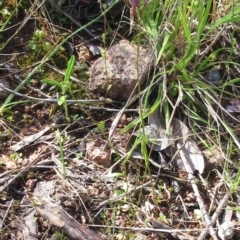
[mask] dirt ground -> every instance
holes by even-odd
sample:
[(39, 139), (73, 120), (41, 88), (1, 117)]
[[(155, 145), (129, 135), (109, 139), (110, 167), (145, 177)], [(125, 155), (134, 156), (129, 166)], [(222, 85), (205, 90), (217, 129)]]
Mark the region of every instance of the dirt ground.
[[(12, 98), (8, 101), (3, 93), (1, 98), (0, 141), (0, 239), (91, 239), (95, 240), (102, 239), (195, 239), (204, 232), (205, 226), (198, 211), (199, 207), (196, 197), (186, 173), (172, 166), (168, 169), (162, 169), (151, 164), (148, 168), (143, 160), (126, 157), (126, 149), (132, 130), (122, 134), (121, 130), (138, 117), (137, 111), (125, 112), (119, 120), (109, 143), (108, 134), (116, 117), (122, 106), (118, 103), (101, 102), (95, 105), (67, 104), (68, 112), (56, 102), (49, 102), (41, 99), (56, 99), (61, 90), (50, 84), (44, 84), (42, 80), (49, 79), (63, 81), (66, 68), (71, 55), (75, 55), (77, 60), (72, 76), (84, 83), (72, 82), (72, 87), (74, 99), (98, 99), (86, 89), (90, 67), (99, 56), (91, 47), (100, 48), (105, 44), (100, 40), (105, 27), (101, 21), (87, 31), (80, 32), (64, 44), (50, 59), (47, 63), (34, 70), (65, 37), (79, 28), (65, 16), (58, 13), (47, 5), (32, 5), (27, 4), (20, 7), (0, 35), (0, 79), (8, 82), (9, 88), (13, 90), (20, 86), (17, 92), (21, 95), (6, 93)], [(235, 197), (231, 198), (226, 186), (221, 180), (222, 165), (224, 160), (220, 151), (217, 147), (210, 151), (205, 149), (203, 153), (206, 164), (203, 176), (208, 182), (204, 186), (198, 177), (195, 180), (205, 207), (211, 217), (221, 205), (220, 221), (227, 200), (236, 201)], [(113, 36), (115, 43), (126, 37), (131, 38), (125, 25), (111, 26), (112, 31), (106, 39), (109, 46)], [(79, 1), (82, 8), (72, 12), (72, 17), (85, 7), (86, 14), (94, 17), (97, 11), (92, 5), (86, 8), (87, 1)], [(235, 225), (235, 236), (239, 235), (239, 222), (235, 211), (233, 218)], [(130, 107), (137, 110), (138, 103), (134, 102)], [(13, 12), (14, 6), (8, 3), (8, 10)], [(62, 10), (67, 11), (69, 5), (62, 5)], [(201, 239), (212, 239), (208, 234)], [(119, 15), (116, 10), (112, 13), (115, 17)], [(204, 146), (198, 143), (199, 149), (203, 150)], [(79, 23), (84, 23), (80, 16)], [(30, 75), (28, 81), (22, 83)], [(236, 173), (233, 167), (232, 174)], [(42, 37), (36, 36), (43, 33)]]

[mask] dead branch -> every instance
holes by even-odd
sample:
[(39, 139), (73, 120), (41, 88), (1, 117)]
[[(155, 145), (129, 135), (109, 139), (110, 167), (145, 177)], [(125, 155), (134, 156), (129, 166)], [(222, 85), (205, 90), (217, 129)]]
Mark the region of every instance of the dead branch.
[(56, 204), (52, 202), (50, 198), (43, 197), (36, 199), (31, 198), (33, 197), (28, 196), (29, 200), (38, 213), (44, 218), (46, 219), (52, 224), (64, 231), (64, 232), (70, 239), (75, 240), (104, 240), (94, 232), (86, 227), (82, 225), (77, 221), (63, 209), (59, 206)]

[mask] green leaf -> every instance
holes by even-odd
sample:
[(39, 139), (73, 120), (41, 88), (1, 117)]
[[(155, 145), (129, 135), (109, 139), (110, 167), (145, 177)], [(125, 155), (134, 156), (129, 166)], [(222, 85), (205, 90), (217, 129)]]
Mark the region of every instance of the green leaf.
[(64, 79), (64, 83), (68, 82), (73, 71), (75, 63), (75, 57), (73, 54), (68, 62), (66, 73)]
[(58, 105), (60, 106), (64, 104), (65, 104), (66, 100), (66, 95), (62, 96), (58, 99)]
[(35, 41), (29, 41), (28, 46), (30, 49), (35, 50), (37, 45), (36, 45)]
[(45, 51), (49, 51), (51, 48), (51, 43), (49, 42), (45, 42), (43, 46), (43, 48)]
[(72, 92), (71, 89), (70, 77), (73, 71), (75, 63), (75, 57), (73, 54), (68, 62), (67, 67), (67, 68), (64, 78), (64, 80), (62, 84), (62, 94), (65, 95), (67, 91)]
[(153, 21), (155, 20), (150, 19), (148, 23), (145, 25), (147, 26), (145, 26), (149, 34), (150, 34), (154, 41), (157, 41), (158, 37), (158, 27), (156, 26), (156, 22)]
[(40, 39), (42, 39), (43, 38), (45, 34), (43, 30), (39, 30), (37, 29), (34, 34), (34, 36)]
[(169, 34), (166, 30), (165, 33), (165, 34), (161, 49), (159, 52), (157, 60), (157, 62), (159, 62), (161, 58), (163, 53), (166, 52), (166, 47), (168, 43), (169, 45), (170, 32)]
[(180, 7), (179, 12), (181, 16), (182, 24), (184, 32), (184, 34), (187, 40), (188, 44), (192, 43), (191, 42), (191, 33), (190, 31), (188, 22), (186, 14), (183, 12), (181, 8)]
[(41, 80), (44, 84), (45, 83), (55, 86), (56, 86), (60, 88), (62, 87), (61, 83), (60, 83), (57, 81), (52, 79), (46, 78), (45, 78)]
[(97, 125), (97, 127), (102, 134), (104, 134), (105, 128), (105, 122), (104, 121), (100, 121)]
[(107, 88), (107, 92), (112, 88), (112, 84), (109, 84)]
[(4, 8), (4, 9), (0, 11), (3, 16), (9, 16), (10, 15), (10, 11), (9, 13), (8, 9)]
[(114, 191), (114, 195), (117, 196), (118, 196), (124, 193), (125, 191), (121, 189)]

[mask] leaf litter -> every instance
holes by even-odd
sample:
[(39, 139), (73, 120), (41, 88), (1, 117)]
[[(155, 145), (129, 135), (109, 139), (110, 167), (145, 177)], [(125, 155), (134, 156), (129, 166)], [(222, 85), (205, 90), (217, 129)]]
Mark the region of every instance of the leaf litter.
[[(185, 124), (177, 118), (173, 118), (167, 129), (159, 108), (148, 117), (148, 122), (144, 127), (133, 131), (130, 138), (128, 133), (121, 136), (120, 131), (127, 123), (118, 124), (130, 104), (127, 103), (112, 120), (102, 114), (100, 119), (104, 118), (106, 134), (103, 136), (96, 123), (99, 117), (95, 121), (86, 123), (80, 119), (74, 120), (72, 124), (61, 124), (57, 126), (61, 131), (61, 135), (65, 142), (61, 147), (55, 131), (56, 126), (51, 125), (52, 119), (45, 120), (34, 116), (38, 111), (31, 111), (33, 122), (22, 118), (25, 113), (21, 109), (14, 112), (19, 120), (18, 125), (8, 129), (10, 133), (18, 131), (19, 135), (11, 134), (7, 141), (2, 143), (4, 147), (1, 157), (0, 185), (1, 219), (0, 224), (4, 239), (9, 239), (9, 231), (16, 231), (11, 235), (20, 239), (39, 238), (46, 239), (53, 236), (52, 232), (63, 231), (72, 239), (171, 239), (205, 239), (209, 232), (214, 240), (217, 235), (222, 239), (229, 239), (234, 235), (231, 209), (226, 208), (229, 195), (225, 193), (227, 188), (221, 184), (221, 175), (210, 182), (212, 175), (209, 171), (209, 181), (212, 185), (203, 181), (201, 175), (206, 174), (204, 157), (195, 139), (191, 136), (191, 132)], [(97, 161), (92, 161), (85, 152), (87, 143), (93, 143), (100, 156), (105, 148), (111, 148), (111, 154), (107, 154), (107, 166), (112, 163), (111, 167), (107, 167)], [(148, 150), (151, 173), (146, 171), (146, 167), (141, 149), (141, 139), (148, 142), (146, 148)], [(226, 111), (238, 111), (237, 100), (233, 100), (231, 107)], [(93, 54), (99, 54), (100, 47), (93, 45), (89, 45)], [(40, 103), (40, 109), (45, 108), (51, 109), (51, 105)], [(31, 93), (30, 90), (27, 94), (44, 96), (44, 92)], [(209, 202), (213, 205), (207, 213), (205, 205)], [(218, 232), (213, 227), (217, 220)], [(1, 126), (2, 130), (6, 133), (6, 127)], [(31, 132), (31, 124), (36, 128)], [(60, 160), (64, 152), (64, 162)], [(140, 230), (142, 234), (135, 234)], [(11, 215), (12, 210), (16, 216)], [(131, 220), (132, 215), (137, 216)], [(129, 231), (124, 234), (122, 230)]]

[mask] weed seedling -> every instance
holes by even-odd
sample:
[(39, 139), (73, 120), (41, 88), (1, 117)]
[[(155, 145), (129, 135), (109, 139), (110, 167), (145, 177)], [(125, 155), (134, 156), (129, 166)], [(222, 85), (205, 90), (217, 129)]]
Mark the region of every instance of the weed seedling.
[(73, 71), (75, 62), (75, 57), (73, 54), (68, 62), (66, 71), (63, 82), (61, 83), (56, 80), (50, 79), (43, 79), (42, 82), (45, 83), (61, 88), (61, 95), (58, 100), (58, 105), (61, 106), (63, 105), (64, 107), (66, 120), (68, 121), (69, 119), (67, 106), (66, 99), (67, 101), (67, 96), (68, 92), (71, 96), (72, 94), (72, 84), (70, 80), (70, 77)]
[(31, 41), (29, 41), (28, 46), (30, 49), (37, 53), (37, 57), (41, 52), (41, 55), (43, 55), (47, 53), (51, 48), (52, 46), (50, 42), (45, 40), (45, 33), (44, 29), (38, 30), (38, 28), (35, 32), (33, 37)]
[(62, 90), (62, 96), (59, 98), (58, 103), (60, 106), (63, 105), (64, 105), (65, 113), (67, 121), (68, 119), (68, 111), (67, 107), (66, 100), (67, 95), (65, 95), (69, 92), (72, 96), (72, 90), (71, 86), (70, 77), (73, 71), (75, 62), (75, 57), (76, 56), (72, 55), (67, 65), (67, 68), (63, 83), (62, 84), (61, 86)]

